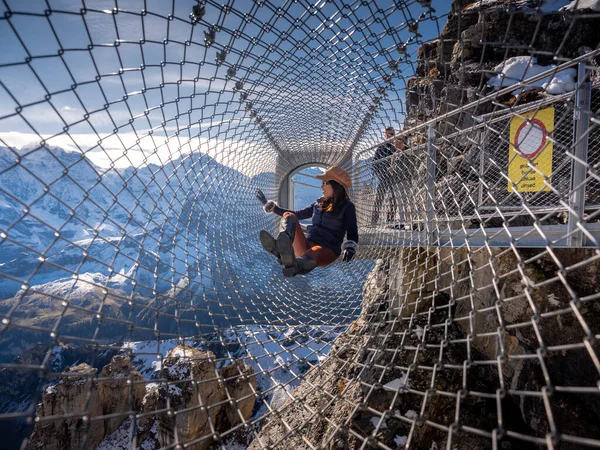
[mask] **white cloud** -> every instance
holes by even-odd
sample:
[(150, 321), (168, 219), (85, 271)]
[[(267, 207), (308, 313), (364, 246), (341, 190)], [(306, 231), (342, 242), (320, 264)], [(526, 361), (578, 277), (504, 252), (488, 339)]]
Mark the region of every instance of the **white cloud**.
[[(0, 132), (0, 144), (14, 147), (18, 150), (40, 145), (40, 137), (45, 140), (46, 145), (59, 147), (67, 151), (78, 152), (83, 151), (94, 164), (102, 168), (108, 168), (112, 165), (117, 168), (140, 167), (150, 164), (162, 165), (191, 153), (206, 153), (222, 164), (229, 166), (247, 175), (253, 175), (264, 170), (274, 169), (275, 153), (270, 148), (240, 140), (226, 140), (211, 138), (197, 137), (178, 139), (172, 136), (166, 141), (165, 136), (149, 136), (146, 130), (139, 130), (137, 135), (133, 133), (120, 133), (102, 138), (100, 146), (98, 137), (94, 134), (63, 134), (55, 137), (43, 134), (39, 136), (33, 133), (9, 132)], [(251, 160), (262, 159), (261, 164), (247, 164), (249, 156)], [(264, 161), (270, 159), (274, 160), (272, 166)], [(139, 136), (144, 136), (138, 143)]]

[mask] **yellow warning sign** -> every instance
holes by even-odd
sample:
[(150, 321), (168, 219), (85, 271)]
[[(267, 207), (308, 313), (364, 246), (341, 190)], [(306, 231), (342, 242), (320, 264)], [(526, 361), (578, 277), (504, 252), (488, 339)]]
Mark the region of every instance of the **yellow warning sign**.
[(554, 108), (550, 107), (534, 112), (524, 113), (514, 117), (511, 121), (510, 128), (510, 138), (508, 174), (511, 181), (508, 182), (508, 191), (513, 192), (513, 182), (516, 186), (516, 192), (533, 192), (551, 190), (544, 182), (544, 175), (550, 177), (552, 170), (552, 142), (549, 137), (553, 131), (554, 123)]

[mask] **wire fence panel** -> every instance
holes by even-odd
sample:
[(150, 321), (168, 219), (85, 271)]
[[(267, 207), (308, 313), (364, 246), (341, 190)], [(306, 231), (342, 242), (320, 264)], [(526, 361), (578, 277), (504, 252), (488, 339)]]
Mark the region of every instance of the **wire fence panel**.
[[(566, 0), (245, 1), (53, 0), (20, 2), (0, 1), (0, 361), (0, 429), (6, 449), (196, 449), (529, 449), (600, 448), (600, 1)], [(329, 248), (339, 259), (290, 278), (290, 271), (319, 249), (293, 254), (293, 267), (265, 239), (265, 232), (278, 237), (279, 216), (265, 213), (261, 203), (269, 199), (299, 211), (318, 197), (319, 171), (334, 164), (346, 170), (353, 184), (347, 193), (356, 210), (359, 239), (356, 255)]]

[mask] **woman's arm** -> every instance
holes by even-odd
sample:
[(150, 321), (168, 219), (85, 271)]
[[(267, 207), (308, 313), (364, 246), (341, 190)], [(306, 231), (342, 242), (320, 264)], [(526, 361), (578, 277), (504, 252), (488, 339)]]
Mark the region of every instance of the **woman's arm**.
[(344, 216), (344, 222), (346, 226), (346, 236), (347, 240), (352, 241), (358, 244), (359, 237), (358, 236), (358, 231), (356, 213), (355, 207), (352, 202), (346, 209)]
[(350, 203), (346, 209), (344, 217), (344, 221), (346, 228), (346, 241), (344, 241), (341, 247), (342, 251), (342, 259), (346, 262), (350, 262), (358, 250), (358, 231), (356, 213), (354, 204)]
[(295, 211), (290, 210), (282, 208), (277, 205), (275, 205), (272, 211), (276, 214), (280, 216), (287, 212), (291, 212), (300, 220), (311, 218), (313, 214), (314, 203), (309, 206), (303, 209)]

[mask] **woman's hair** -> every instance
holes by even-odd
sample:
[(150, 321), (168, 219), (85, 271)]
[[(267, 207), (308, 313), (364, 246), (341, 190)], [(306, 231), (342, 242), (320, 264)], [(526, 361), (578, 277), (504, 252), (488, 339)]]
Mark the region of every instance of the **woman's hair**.
[(321, 198), (319, 202), (319, 206), (321, 211), (325, 211), (332, 212), (336, 214), (340, 211), (344, 204), (345, 200), (349, 198), (344, 187), (339, 183), (333, 180), (327, 182), (333, 189), (333, 198)]

